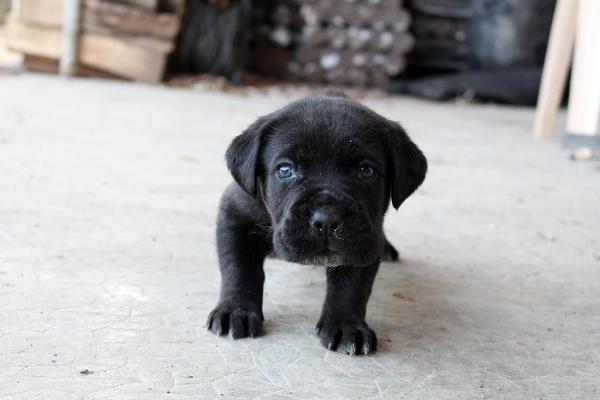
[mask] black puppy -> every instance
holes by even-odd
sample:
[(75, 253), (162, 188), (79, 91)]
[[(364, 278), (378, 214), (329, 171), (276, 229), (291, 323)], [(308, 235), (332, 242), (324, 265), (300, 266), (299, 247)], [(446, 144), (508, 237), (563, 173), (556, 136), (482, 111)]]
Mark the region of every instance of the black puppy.
[(207, 328), (217, 335), (229, 334), (233, 338), (259, 335), (263, 321), (262, 305), (264, 276), (263, 261), (271, 251), (283, 259), (299, 263), (327, 266), (327, 292), (317, 330), (323, 345), (332, 350), (340, 349), (350, 354), (367, 354), (376, 350), (377, 341), (374, 333), (365, 322), (366, 306), (380, 261), (386, 254), (397, 259), (397, 252), (385, 239), (382, 226), (385, 213), (390, 201), (395, 209), (423, 183), (427, 168), (427, 160), (398, 123), (390, 121), (339, 93), (302, 99), (259, 119), (231, 143), (226, 154), (227, 164), (235, 180), (223, 194), (218, 217), (217, 241), (222, 283), (219, 302), (208, 318)]

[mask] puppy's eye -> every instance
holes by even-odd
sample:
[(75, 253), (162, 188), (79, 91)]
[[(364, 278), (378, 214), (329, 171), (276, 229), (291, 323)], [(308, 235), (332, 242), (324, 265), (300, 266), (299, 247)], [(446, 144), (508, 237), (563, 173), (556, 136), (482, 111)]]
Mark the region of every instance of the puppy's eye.
[(293, 178), (295, 175), (295, 171), (293, 165), (290, 163), (283, 163), (277, 166), (277, 176), (281, 179), (283, 180)]
[(362, 164), (360, 167), (360, 177), (364, 179), (368, 179), (373, 177), (377, 174), (374, 168), (368, 164)]

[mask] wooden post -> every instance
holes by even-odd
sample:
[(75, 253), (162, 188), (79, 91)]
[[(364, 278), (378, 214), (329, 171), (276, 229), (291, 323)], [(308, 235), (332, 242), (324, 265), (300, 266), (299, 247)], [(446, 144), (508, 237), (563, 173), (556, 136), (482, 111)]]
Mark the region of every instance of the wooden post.
[(60, 74), (64, 76), (72, 76), (76, 71), (78, 55), (78, 41), (80, 26), (80, 20), (81, 0), (64, 0), (62, 34), (62, 50), (59, 67)]
[(575, 44), (574, 61), (571, 80), (571, 87), (567, 119), (567, 134), (590, 136), (598, 135), (598, 128), (600, 117), (600, 0), (579, 0), (579, 8)]
[[(577, 4), (580, 0), (559, 0), (555, 9), (545, 61), (540, 89), (537, 104), (533, 134), (538, 138), (544, 138), (552, 136), (552, 131), (563, 94), (569, 67), (571, 61), (577, 18)], [(594, 2), (599, 0), (590, 0)]]

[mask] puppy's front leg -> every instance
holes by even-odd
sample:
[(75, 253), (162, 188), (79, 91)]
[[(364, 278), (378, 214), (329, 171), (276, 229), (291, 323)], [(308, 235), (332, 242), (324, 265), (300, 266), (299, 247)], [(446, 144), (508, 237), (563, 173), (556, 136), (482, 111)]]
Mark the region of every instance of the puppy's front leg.
[(217, 335), (224, 335), (229, 334), (232, 338), (253, 337), (259, 335), (264, 320), (262, 310), (264, 277), (263, 264), (265, 256), (269, 250), (264, 233), (261, 233), (256, 224), (239, 210), (223, 207), (219, 213), (217, 232), (217, 243), (222, 280), (220, 296), (218, 304), (208, 317), (207, 328)]
[(327, 268), (327, 292), (321, 316), (316, 328), (321, 341), (322, 345), (329, 349), (334, 350), (340, 349), (348, 354), (368, 354), (377, 350), (377, 339), (374, 331), (370, 329), (365, 320), (367, 303), (370, 295), (372, 286), (379, 266), (379, 260), (368, 267), (354, 267), (350, 266)]

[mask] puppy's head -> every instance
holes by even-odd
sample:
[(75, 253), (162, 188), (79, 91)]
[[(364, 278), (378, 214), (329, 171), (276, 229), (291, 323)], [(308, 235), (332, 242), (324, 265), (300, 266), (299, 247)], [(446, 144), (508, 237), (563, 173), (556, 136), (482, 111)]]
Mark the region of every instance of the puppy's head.
[(272, 220), (274, 249), (279, 256), (288, 261), (332, 266), (343, 265), (364, 266), (377, 260), (381, 255), (384, 244), (382, 227), (384, 215), (390, 200), (396, 209), (424, 181), (427, 165), (425, 157), (399, 125), (340, 95), (307, 98), (295, 102), (271, 114), (260, 118), (232, 142), (226, 154), (227, 164), (236, 182), (250, 195), (263, 202)]

